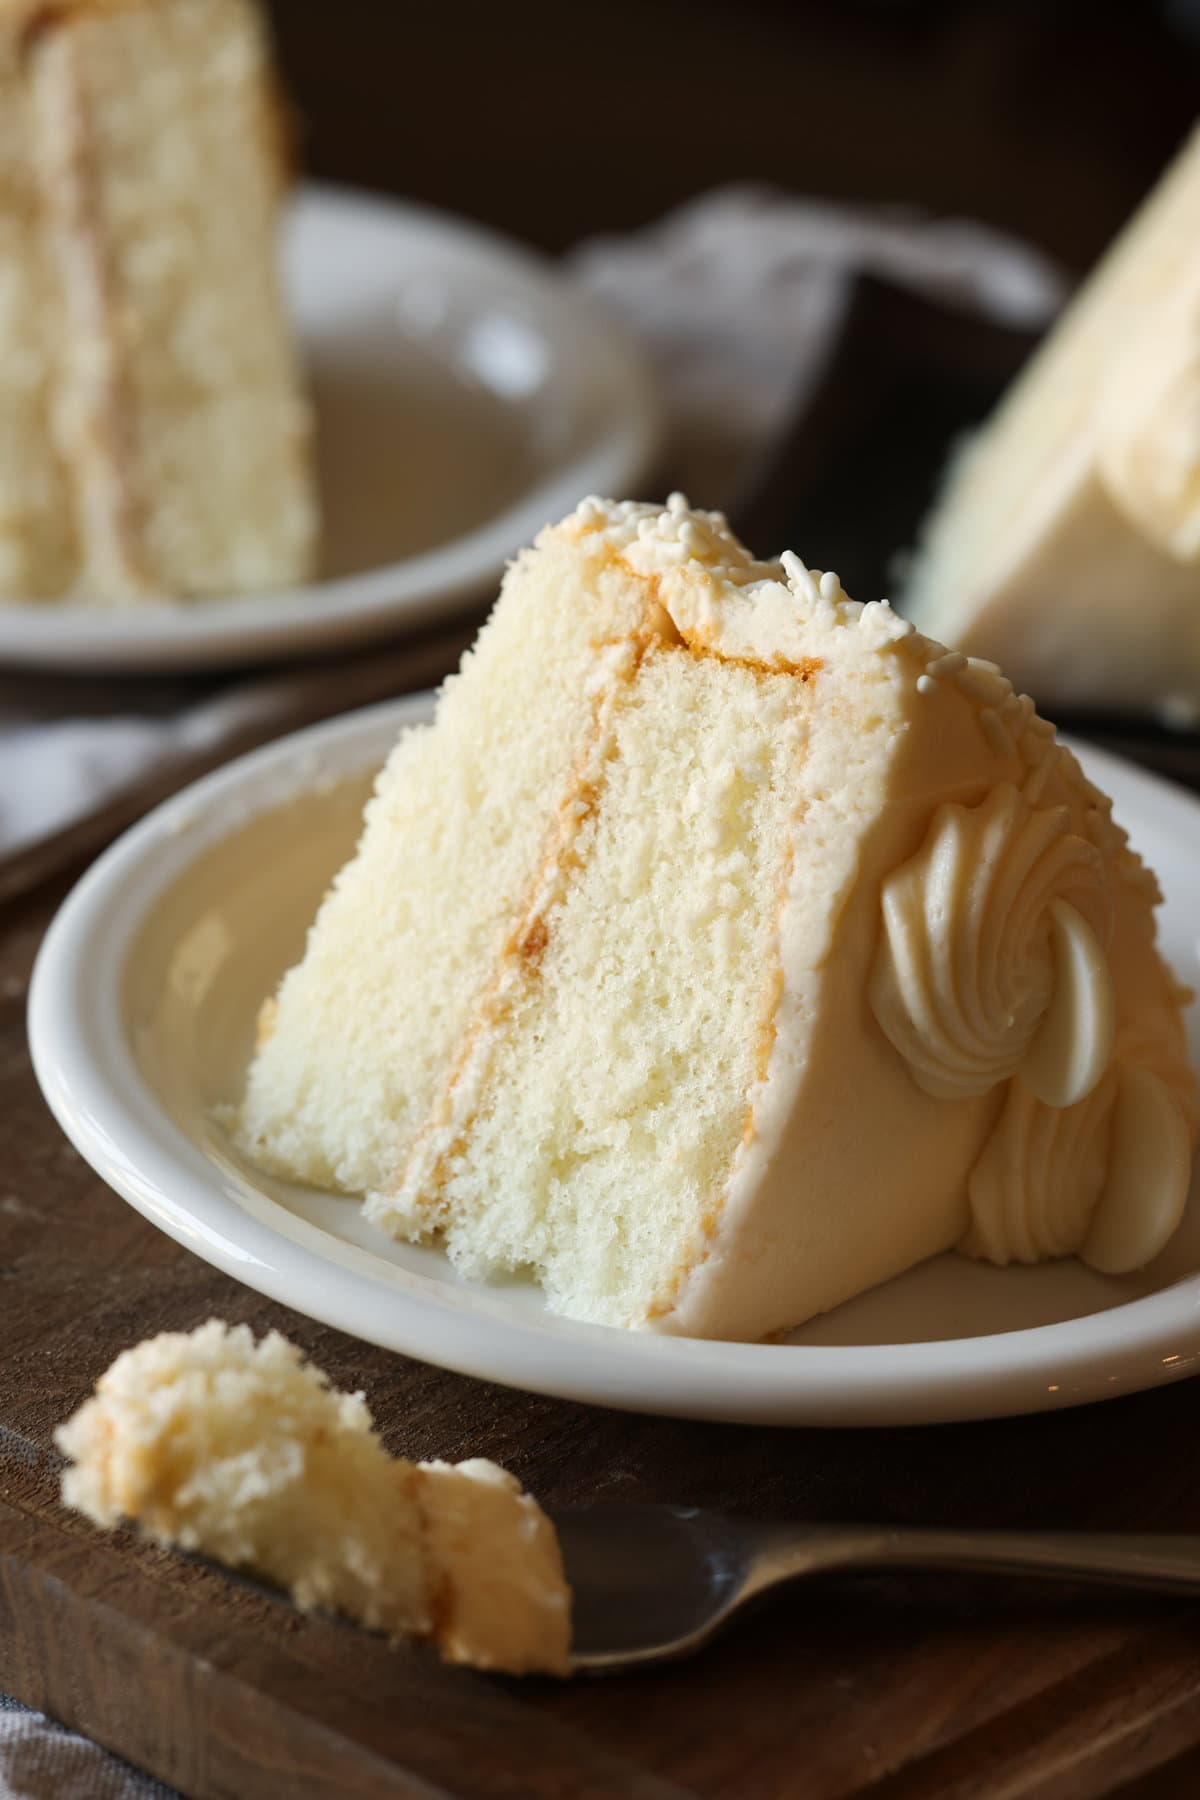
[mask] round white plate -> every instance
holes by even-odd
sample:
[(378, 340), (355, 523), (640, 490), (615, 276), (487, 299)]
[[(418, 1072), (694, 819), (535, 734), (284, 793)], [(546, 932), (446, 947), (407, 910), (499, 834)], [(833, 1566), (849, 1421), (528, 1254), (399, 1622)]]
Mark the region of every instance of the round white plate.
[(472, 224), (403, 203), (310, 184), (293, 204), (285, 242), (285, 279), (315, 401), (324, 541), (322, 578), (306, 587), (285, 592), (146, 606), (124, 613), (57, 604), (0, 603), (0, 660), (28, 665), (121, 669), (204, 666), (305, 653), (424, 623), (495, 586), (505, 561), (546, 523), (566, 514), (588, 492), (621, 495), (633, 490), (654, 452), (658, 406), (648, 374), (618, 328), (544, 261)]
[[(260, 1001), (302, 949), (306, 929), (328, 879), (353, 846), (368, 783), (401, 726), (427, 718), (431, 700), (421, 695), (338, 719), (267, 747), (205, 779), (145, 818), (94, 865), (59, 911), (37, 961), (30, 1002), (30, 1035), (38, 1079), (65, 1132), (101, 1176), (162, 1229), (223, 1270), (283, 1303), (374, 1343), (476, 1376), (564, 1397), (630, 1409), (746, 1422), (858, 1425), (973, 1418), (1068, 1405), (1144, 1388), (1193, 1371), (1200, 1351), (1200, 1199), (1160, 1262), (1133, 1278), (1103, 1278), (1071, 1260), (1005, 1271), (944, 1255), (803, 1328), (789, 1344), (722, 1344), (581, 1325), (547, 1313), (531, 1285), (464, 1282), (439, 1251), (395, 1244), (364, 1222), (354, 1201), (293, 1187), (263, 1175), (240, 1157), (219, 1122), (220, 1107), (239, 1095)], [(1083, 748), (1081, 757), (1164, 882), (1164, 946), (1183, 980), (1196, 982), (1200, 881), (1200, 804), (1184, 793), (1106, 755)]]

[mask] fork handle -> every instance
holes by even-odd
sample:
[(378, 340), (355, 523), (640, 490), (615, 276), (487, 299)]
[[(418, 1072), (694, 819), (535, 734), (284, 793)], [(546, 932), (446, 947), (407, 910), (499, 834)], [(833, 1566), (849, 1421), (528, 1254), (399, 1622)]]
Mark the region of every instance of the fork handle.
[(1188, 1594), (1200, 1594), (1200, 1534), (1182, 1535), (881, 1529), (877, 1532), (857, 1534), (858, 1546), (847, 1543), (845, 1554), (830, 1558), (830, 1566), (869, 1568), (902, 1568), (1014, 1574)]

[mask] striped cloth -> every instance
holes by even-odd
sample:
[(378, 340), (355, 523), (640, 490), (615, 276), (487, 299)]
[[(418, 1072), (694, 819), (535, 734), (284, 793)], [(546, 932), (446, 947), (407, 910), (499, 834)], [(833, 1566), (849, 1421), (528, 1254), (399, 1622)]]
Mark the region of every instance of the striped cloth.
[(137, 1770), (85, 1738), (0, 1694), (0, 1800), (180, 1800), (173, 1790)]

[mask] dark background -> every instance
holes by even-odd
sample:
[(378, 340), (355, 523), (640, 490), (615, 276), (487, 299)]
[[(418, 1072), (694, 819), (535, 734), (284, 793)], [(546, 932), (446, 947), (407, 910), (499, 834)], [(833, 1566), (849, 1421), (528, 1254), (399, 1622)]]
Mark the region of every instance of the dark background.
[[(538, 0), (506, 4), (398, 4), (393, 0), (268, 0), (294, 109), (298, 158), (311, 174), (448, 209), (553, 252), (597, 233), (631, 231), (720, 183), (759, 181), (799, 194), (971, 217), (1036, 244), (1076, 277), (1091, 265), (1158, 176), (1200, 114), (1200, 0), (680, 0), (607, 0), (574, 7)], [(902, 294), (861, 279), (824, 381), (735, 494), (720, 497), (737, 531), (764, 554), (793, 543), (860, 597), (897, 593), (902, 561), (934, 499), (952, 442), (987, 416), (1037, 340)], [(1155, 722), (1085, 715), (1065, 723), (1192, 781), (1200, 740), (1164, 733)], [(641, 484), (646, 496), (680, 484), (669, 458)]]
[(928, 1), (808, 0), (597, 0), (575, 7), (536, 0), (514, 5), (408, 4), (392, 0), (272, 0), (279, 52), (298, 112), (301, 156), (312, 174), (414, 198), (477, 218), (554, 251), (592, 232), (634, 228), (708, 186), (734, 179), (764, 179), (805, 194), (916, 204), (933, 212), (967, 214), (1026, 236), (1079, 271), (1089, 264), (1156, 175), (1200, 108), (1200, 0), (1129, 0), (1123, 5), (1048, 0)]

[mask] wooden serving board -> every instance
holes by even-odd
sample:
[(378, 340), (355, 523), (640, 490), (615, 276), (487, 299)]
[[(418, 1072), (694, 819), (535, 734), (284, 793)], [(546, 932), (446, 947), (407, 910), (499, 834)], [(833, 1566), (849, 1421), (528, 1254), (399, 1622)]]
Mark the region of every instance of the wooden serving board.
[(343, 1386), (364, 1388), (390, 1446), (415, 1456), (494, 1456), (551, 1504), (596, 1497), (687, 1501), (801, 1519), (1187, 1530), (1200, 1527), (1200, 1388), (1190, 1383), (1076, 1412), (974, 1426), (846, 1433), (733, 1428), (632, 1417), (505, 1391), (379, 1352), (259, 1299), (162, 1236), (105, 1188), (69, 1147), (40, 1101), (25, 1049), (24, 1008), (31, 961), (62, 888), (0, 911), (0, 1687), (84, 1731), (198, 1800), (290, 1800), (291, 1796), (668, 1797), (960, 1797), (971, 1800), (1200, 1793), (1200, 1611), (1192, 1605), (955, 1581), (844, 1580), (783, 1595), (694, 1662), (636, 1678), (560, 1683), (477, 1677), (324, 1618), (306, 1619), (215, 1571), (121, 1535), (106, 1537), (60, 1507), (52, 1433), (120, 1348), (164, 1328), (189, 1328), (211, 1315), (287, 1331)]

